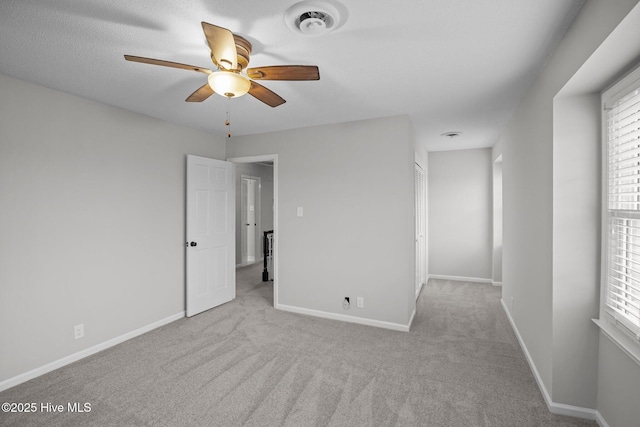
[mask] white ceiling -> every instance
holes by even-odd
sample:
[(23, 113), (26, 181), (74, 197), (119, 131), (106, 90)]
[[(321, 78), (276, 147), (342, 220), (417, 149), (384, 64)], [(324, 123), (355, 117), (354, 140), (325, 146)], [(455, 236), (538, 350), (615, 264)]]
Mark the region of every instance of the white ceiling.
[[(124, 61), (123, 54), (145, 56), (214, 69), (200, 23), (204, 21), (230, 29), (254, 44), (249, 67), (286, 64), (319, 65), (321, 81), (298, 82), (266, 81), (260, 82), (288, 101), (283, 105), (272, 109), (249, 95), (231, 100), (232, 131), (235, 136), (403, 114), (410, 116), (419, 138), (430, 151), (493, 146), (524, 93), (578, 11), (584, 0), (340, 0), (347, 12), (344, 26), (320, 38), (294, 34), (284, 22), (285, 11), (298, 0), (243, 1), (213, 0), (55, 0), (1, 0), (0, 5), (0, 73), (118, 107), (224, 136), (227, 100), (216, 95), (201, 103), (185, 103), (184, 99), (207, 80), (202, 73)], [(454, 139), (440, 137), (441, 133), (461, 130), (462, 135)]]

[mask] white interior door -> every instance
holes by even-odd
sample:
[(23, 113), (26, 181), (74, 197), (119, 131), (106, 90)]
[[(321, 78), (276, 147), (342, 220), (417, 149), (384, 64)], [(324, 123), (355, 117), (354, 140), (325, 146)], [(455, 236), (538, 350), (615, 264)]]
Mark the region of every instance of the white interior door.
[(187, 159), (187, 187), (186, 232), (187, 236), (186, 273), (186, 312), (189, 317), (234, 299), (236, 294), (235, 283), (235, 165), (229, 162), (189, 155)]

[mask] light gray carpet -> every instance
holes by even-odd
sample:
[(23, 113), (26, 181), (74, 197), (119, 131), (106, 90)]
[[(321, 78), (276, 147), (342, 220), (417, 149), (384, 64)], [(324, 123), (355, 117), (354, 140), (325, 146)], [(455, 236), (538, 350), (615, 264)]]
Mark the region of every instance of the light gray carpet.
[(501, 289), (485, 284), (433, 280), (423, 289), (411, 332), (404, 333), (293, 314), (274, 310), (272, 284), (262, 284), (260, 265), (238, 269), (238, 297), (234, 301), (190, 319), (182, 319), (134, 339), (1, 393), (0, 402), (91, 403), (91, 412), (79, 414), (59, 413), (11, 414), (0, 413), (0, 426), (456, 426), (596, 426), (595, 422), (550, 415), (499, 302)]

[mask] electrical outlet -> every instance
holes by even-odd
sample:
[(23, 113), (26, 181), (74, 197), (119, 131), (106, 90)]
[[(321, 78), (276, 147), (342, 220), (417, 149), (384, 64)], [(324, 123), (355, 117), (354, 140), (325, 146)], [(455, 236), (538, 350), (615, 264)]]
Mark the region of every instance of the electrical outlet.
[(74, 338), (77, 339), (84, 337), (84, 324), (79, 324), (74, 326)]
[(364, 297), (357, 297), (356, 302), (356, 307), (359, 308), (364, 308)]
[(345, 297), (343, 301), (343, 308), (346, 310), (350, 308), (350, 299), (349, 297)]

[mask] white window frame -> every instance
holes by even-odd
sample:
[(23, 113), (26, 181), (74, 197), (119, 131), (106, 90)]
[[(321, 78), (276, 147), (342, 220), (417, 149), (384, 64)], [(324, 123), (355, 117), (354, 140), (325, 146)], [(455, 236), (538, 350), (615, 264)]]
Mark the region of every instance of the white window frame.
[[(620, 277), (629, 284), (619, 289), (619, 293), (629, 296), (631, 287), (640, 288), (640, 273), (628, 273), (630, 266), (640, 271), (640, 246), (633, 255), (625, 255), (631, 252), (623, 246), (622, 240), (631, 234), (640, 242), (640, 138), (632, 142), (634, 155), (632, 168), (637, 170), (638, 175), (633, 175), (633, 183), (624, 185), (634, 187), (635, 200), (631, 202), (613, 202), (610, 206), (610, 181), (609, 170), (610, 154), (608, 146), (609, 136), (608, 118), (618, 105), (619, 101), (640, 88), (640, 66), (602, 93), (602, 222), (601, 283), (600, 318), (595, 321), (603, 332), (607, 336), (636, 362), (640, 365), (640, 322), (626, 317), (624, 309), (617, 312), (612, 307), (611, 302), (620, 301), (620, 298), (609, 298), (612, 280), (621, 282)], [(629, 233), (628, 228), (618, 234), (612, 230), (620, 225), (611, 225), (616, 221), (629, 221), (639, 228)], [(633, 260), (631, 265), (620, 266), (619, 259)], [(634, 306), (640, 302), (634, 298), (630, 301)], [(625, 156), (629, 156), (625, 151), (630, 145), (624, 145)], [(619, 190), (623, 186), (618, 184), (613, 186)]]

